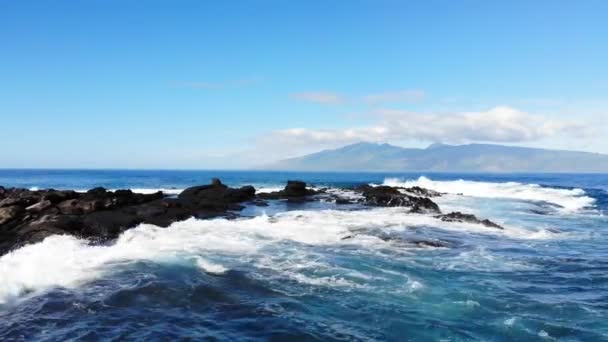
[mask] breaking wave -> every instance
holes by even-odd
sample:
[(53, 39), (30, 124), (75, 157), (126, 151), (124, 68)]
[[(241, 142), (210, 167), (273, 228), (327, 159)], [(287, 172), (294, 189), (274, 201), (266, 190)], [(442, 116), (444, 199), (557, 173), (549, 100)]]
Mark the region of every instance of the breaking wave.
[(501, 198), (540, 202), (548, 203), (559, 206), (562, 211), (567, 212), (574, 212), (591, 207), (596, 203), (594, 199), (586, 195), (585, 191), (581, 189), (560, 189), (543, 187), (537, 184), (526, 184), (515, 182), (496, 183), (461, 180), (449, 181), (436, 181), (423, 176), (415, 180), (404, 180), (396, 178), (386, 178), (383, 185), (406, 187), (418, 186), (449, 194), (460, 194), (466, 196), (486, 198)]
[[(400, 251), (408, 248), (407, 244), (395, 244), (382, 236), (398, 234), (412, 228), (421, 227), (461, 233), (486, 234), (516, 239), (552, 239), (561, 235), (539, 230), (532, 230), (519, 227), (508, 227), (504, 230), (497, 230), (475, 224), (444, 222), (431, 216), (407, 214), (402, 208), (378, 208), (369, 210), (349, 211), (328, 210), (314, 211), (290, 211), (271, 216), (264, 215), (252, 218), (233, 220), (222, 219), (204, 220), (191, 219), (175, 223), (168, 228), (144, 224), (123, 233), (114, 244), (108, 246), (90, 245), (87, 241), (68, 236), (52, 236), (39, 243), (26, 246), (0, 257), (0, 303), (6, 303), (30, 292), (37, 292), (56, 287), (72, 288), (100, 277), (105, 273), (112, 270), (112, 265), (145, 260), (163, 263), (186, 263), (212, 274), (224, 274), (240, 257), (247, 256), (254, 266), (273, 269), (291, 279), (308, 284), (335, 284), (340, 287), (358, 283), (335, 274), (314, 275), (303, 273), (301, 266), (310, 262), (307, 246), (337, 246), (356, 245), (358, 250), (374, 253), (377, 249)], [(291, 244), (289, 255), (285, 255), (285, 243)], [(315, 264), (317, 269), (332, 266)], [(296, 258), (299, 252), (301, 259)]]

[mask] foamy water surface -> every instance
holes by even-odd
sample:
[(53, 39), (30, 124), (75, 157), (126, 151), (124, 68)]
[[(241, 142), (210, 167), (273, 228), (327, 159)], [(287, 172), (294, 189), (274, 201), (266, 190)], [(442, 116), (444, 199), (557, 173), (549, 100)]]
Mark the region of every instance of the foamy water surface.
[[(144, 224), (125, 232), (113, 244), (97, 245), (69, 236), (53, 236), (0, 257), (0, 339), (63, 339), (81, 337), (154, 339), (183, 337), (231, 339), (303, 338), (312, 340), (365, 339), (401, 340), (405, 336), (414, 340), (600, 340), (608, 338), (606, 299), (608, 295), (608, 246), (605, 235), (608, 219), (604, 216), (607, 194), (563, 176), (558, 186), (555, 178), (495, 179), (487, 175), (468, 180), (464, 174), (446, 179), (415, 175), (345, 175), (320, 175), (308, 175), (321, 187), (329, 186), (334, 194), (357, 196), (342, 188), (366, 183), (408, 187), (417, 185), (447, 194), (436, 200), (444, 212), (457, 210), (488, 218), (504, 226), (504, 231), (468, 223), (443, 222), (432, 215), (412, 214), (401, 208), (367, 208), (329, 203), (293, 204), (272, 201), (269, 207), (245, 209), (242, 219), (185, 220), (164, 228)], [(277, 174), (255, 175), (250, 177), (271, 192), (281, 187), (281, 180), (272, 183)], [(134, 183), (128, 187), (139, 192), (188, 187), (178, 182), (169, 186)], [(224, 181), (234, 186), (246, 184), (247, 174), (238, 174), (238, 181)], [(441, 242), (441, 248), (420, 242)]]

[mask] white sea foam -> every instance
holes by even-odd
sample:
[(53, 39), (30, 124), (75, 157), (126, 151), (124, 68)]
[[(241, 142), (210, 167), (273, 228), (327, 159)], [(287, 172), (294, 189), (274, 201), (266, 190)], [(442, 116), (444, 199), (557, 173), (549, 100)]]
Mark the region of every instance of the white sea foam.
[(404, 180), (396, 178), (386, 178), (383, 185), (408, 187), (417, 186), (449, 194), (461, 194), (465, 196), (488, 198), (500, 198), (551, 203), (560, 206), (564, 212), (574, 212), (594, 205), (595, 200), (589, 196), (581, 189), (560, 189), (543, 187), (537, 184), (524, 184), (515, 182), (497, 183), (460, 180), (452, 181), (435, 181), (423, 176), (415, 180)]
[[(366, 280), (348, 274), (348, 270), (337, 269), (319, 255), (313, 254), (307, 246), (336, 246), (355, 245), (361, 253), (390, 250), (403, 254), (404, 246), (383, 240), (374, 235), (378, 230), (389, 234), (420, 226), (455, 231), (459, 233), (490, 234), (519, 239), (549, 239), (559, 235), (538, 236), (538, 231), (515, 227), (508, 227), (504, 230), (493, 229), (474, 224), (444, 222), (430, 216), (406, 214), (402, 208), (377, 208), (369, 210), (349, 211), (328, 210), (316, 211), (288, 211), (276, 215), (234, 220), (219, 219), (207, 220), (191, 219), (175, 223), (167, 228), (144, 224), (123, 233), (112, 246), (90, 246), (84, 241), (68, 236), (52, 236), (39, 243), (27, 246), (0, 257), (0, 304), (29, 291), (42, 291), (49, 288), (78, 286), (84, 282), (102, 277), (104, 273), (112, 270), (112, 266), (141, 260), (148, 260), (161, 263), (172, 263), (176, 260), (190, 260), (204, 272), (221, 274), (233, 265), (215, 263), (216, 257), (227, 258), (235, 263), (245, 262), (259, 268), (271, 269), (284, 276), (303, 283), (358, 287)], [(411, 283), (412, 290), (416, 290), (417, 284)]]
[(546, 331), (542, 330), (541, 329), (538, 333), (538, 336), (542, 338), (546, 338), (546, 339), (550, 338), (550, 336)]
[(472, 300), (468, 299), (470, 300), (462, 301), (455, 301), (454, 304), (457, 304), (465, 306), (469, 308), (475, 308), (480, 307), (480, 306), (479, 302)]
[(522, 271), (526, 271), (535, 269), (535, 267), (522, 261), (509, 259), (492, 253), (484, 247), (478, 247), (461, 253), (457, 256), (449, 259), (437, 260), (436, 265), (439, 269), (456, 270), (472, 270), (480, 272), (499, 272)]
[(276, 192), (284, 189), (284, 186), (254, 186), (256, 189), (256, 193), (265, 193)]
[(199, 256), (198, 255), (195, 259), (197, 266), (203, 270), (204, 271), (211, 274), (222, 274), (229, 270), (228, 269), (221, 265), (213, 263)]
[[(148, 194), (152, 194), (157, 192), (160, 191), (168, 195), (177, 195), (181, 193), (184, 189), (164, 188), (132, 188), (131, 191), (135, 193)], [(117, 189), (114, 189), (110, 191), (114, 191)]]
[(413, 293), (414, 292), (418, 292), (422, 290), (425, 286), (420, 282), (415, 280), (409, 279), (407, 280), (406, 286), (407, 292)]

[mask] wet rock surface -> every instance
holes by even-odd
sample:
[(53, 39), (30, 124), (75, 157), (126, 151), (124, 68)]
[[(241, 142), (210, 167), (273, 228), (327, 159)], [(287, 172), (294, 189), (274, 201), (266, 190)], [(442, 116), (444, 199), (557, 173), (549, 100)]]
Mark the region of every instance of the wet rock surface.
[(401, 192), (399, 188), (387, 186), (376, 186), (364, 185), (354, 189), (363, 195), (364, 199), (363, 203), (371, 206), (394, 207), (408, 207), (412, 213), (441, 213), (440, 209), (437, 204), (427, 197), (422, 197), (414, 196)]
[(187, 188), (176, 198), (168, 198), (161, 192), (150, 194), (134, 193), (130, 190), (107, 191), (103, 188), (95, 188), (83, 193), (60, 190), (31, 190), (15, 188), (10, 189), (0, 188), (0, 255), (28, 243), (38, 242), (53, 234), (67, 234), (102, 241), (116, 238), (123, 231), (142, 223), (148, 223), (165, 227), (176, 221), (183, 220), (190, 217), (207, 218), (223, 215), (229, 215), (229, 211), (242, 209), (241, 202), (255, 199), (255, 188), (248, 186), (236, 189), (225, 186), (215, 178), (211, 184)]
[[(254, 186), (231, 188), (214, 178), (210, 184), (191, 187), (186, 189), (176, 197), (170, 197), (160, 192), (149, 194), (134, 193), (130, 190), (109, 191), (100, 187), (82, 193), (68, 190), (32, 190), (0, 187), (0, 256), (25, 244), (38, 242), (51, 235), (66, 234), (101, 242), (115, 239), (124, 231), (143, 223), (166, 227), (174, 222), (194, 217), (202, 219), (220, 216), (231, 218), (238, 217), (237, 212), (244, 208), (243, 204), (255, 206), (268, 206), (271, 200), (286, 200), (297, 204), (313, 201), (328, 201), (343, 205), (354, 204), (360, 206), (407, 207), (410, 213), (426, 213), (435, 214), (435, 218), (448, 222), (462, 222), (480, 224), (490, 228), (503, 229), (503, 227), (487, 219), (481, 220), (473, 215), (456, 212), (441, 215), (440, 207), (429, 198), (442, 195), (437, 192), (419, 187), (405, 188), (365, 185), (349, 190), (357, 195), (350, 198), (343, 198), (327, 190), (310, 189), (304, 181), (290, 180), (282, 191), (256, 194)], [(407, 242), (420, 247), (447, 247), (443, 241), (417, 240)]]
[(262, 193), (258, 194), (259, 198), (267, 200), (286, 200), (294, 202), (310, 201), (312, 196), (319, 194), (322, 191), (318, 191), (308, 188), (305, 182), (297, 180), (289, 180), (287, 184), (283, 190), (267, 193)]
[(399, 188), (411, 194), (413, 194), (419, 196), (432, 198), (433, 197), (439, 197), (443, 195), (442, 193), (433, 190), (422, 188), (418, 186), (415, 186), (411, 187), (407, 187)]
[(475, 216), (471, 214), (466, 214), (459, 212), (453, 212), (448, 214), (436, 216), (436, 218), (440, 219), (445, 222), (462, 222), (467, 223), (480, 224), (486, 227), (498, 229), (503, 230), (504, 227), (487, 219), (480, 219)]

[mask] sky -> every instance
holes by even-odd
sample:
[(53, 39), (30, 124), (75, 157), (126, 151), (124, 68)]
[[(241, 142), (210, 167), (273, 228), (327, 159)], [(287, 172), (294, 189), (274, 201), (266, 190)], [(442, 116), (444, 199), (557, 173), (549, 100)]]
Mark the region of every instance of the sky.
[(175, 1), (103, 0), (63, 1), (0, 0), (0, 168), (156, 168), (171, 169), (248, 168), (276, 160), (361, 141), (386, 142), (405, 147), (424, 147), (435, 142), (458, 144), (478, 142), (608, 153), (608, 1), (387, 1), (380, 0), (278, 1)]

